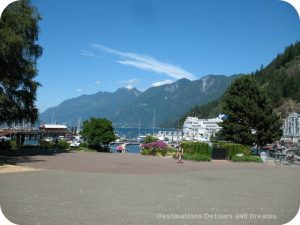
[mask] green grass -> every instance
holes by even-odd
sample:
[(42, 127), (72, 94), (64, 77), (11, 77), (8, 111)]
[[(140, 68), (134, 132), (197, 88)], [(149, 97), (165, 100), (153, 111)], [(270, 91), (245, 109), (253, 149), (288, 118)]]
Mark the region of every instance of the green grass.
[(234, 162), (254, 162), (261, 163), (263, 162), (259, 156), (245, 155), (240, 157), (238, 156), (232, 156), (231, 160)]
[(211, 161), (211, 157), (207, 155), (200, 154), (194, 153), (196, 154), (185, 153), (183, 156), (183, 158), (187, 160), (198, 161)]

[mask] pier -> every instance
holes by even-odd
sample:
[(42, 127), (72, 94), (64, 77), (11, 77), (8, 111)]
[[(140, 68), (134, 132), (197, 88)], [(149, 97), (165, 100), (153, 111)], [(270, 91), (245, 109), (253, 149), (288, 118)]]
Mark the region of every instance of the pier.
[(13, 128), (4, 128), (0, 129), (0, 136), (4, 136), (12, 139), (17, 141), (17, 143), (24, 143), (25, 140), (38, 140), (43, 139), (47, 137), (57, 137), (62, 136), (67, 137), (72, 136), (75, 134), (71, 132), (70, 132), (66, 129), (48, 129), (44, 127), (36, 128), (30, 127), (26, 128), (22, 127), (19, 128), (17, 127)]

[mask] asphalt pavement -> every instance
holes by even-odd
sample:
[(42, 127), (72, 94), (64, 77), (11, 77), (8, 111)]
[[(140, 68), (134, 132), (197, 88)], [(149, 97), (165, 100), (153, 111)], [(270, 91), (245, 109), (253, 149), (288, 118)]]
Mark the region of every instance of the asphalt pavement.
[(44, 170), (23, 172), (5, 173), (0, 173), (0, 205), (5, 216), (14, 223), (21, 225), (121, 225), (180, 224), (184, 225), (197, 224), (283, 224), (291, 220), (297, 213), (300, 203), (299, 189), (300, 185), (299, 165), (277, 166), (270, 164), (242, 163), (232, 163), (224, 161), (216, 161), (208, 163), (200, 163), (184, 161), (181, 165), (172, 159), (161, 159), (136, 155), (123, 155), (95, 153), (75, 153), (52, 156), (37, 156), (26, 162), (22, 161), (18, 164)]

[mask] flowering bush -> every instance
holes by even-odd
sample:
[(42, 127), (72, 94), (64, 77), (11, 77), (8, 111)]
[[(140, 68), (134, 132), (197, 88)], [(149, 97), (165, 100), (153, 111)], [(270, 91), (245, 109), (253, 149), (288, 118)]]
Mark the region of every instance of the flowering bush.
[(161, 141), (155, 141), (150, 143), (142, 144), (141, 149), (142, 147), (142, 154), (145, 155), (160, 155), (164, 156), (166, 154), (168, 147), (168, 146), (165, 142)]
[(150, 143), (142, 144), (142, 148), (147, 149), (162, 149), (162, 150), (167, 148), (168, 147), (166, 143), (162, 141), (157, 141)]

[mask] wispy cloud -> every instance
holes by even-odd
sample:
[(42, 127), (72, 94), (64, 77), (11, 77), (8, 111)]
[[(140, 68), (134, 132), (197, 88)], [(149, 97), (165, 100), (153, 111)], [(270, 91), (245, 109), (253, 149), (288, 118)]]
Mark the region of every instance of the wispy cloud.
[(132, 89), (134, 88), (134, 84), (135, 86), (139, 81), (139, 79), (134, 78), (132, 79), (121, 81), (119, 81), (119, 83), (124, 85), (125, 86), (127, 87), (125, 88)]
[(96, 85), (100, 85), (101, 83), (102, 82), (98, 80), (94, 83), (96, 83)]
[(163, 80), (165, 81), (161, 81), (153, 83), (152, 82), (152, 86), (155, 87), (161, 86), (167, 84), (173, 83), (175, 81), (171, 80)]
[(133, 89), (135, 87), (130, 84), (125, 87), (128, 89)]
[(132, 79), (121, 81), (118, 83), (129, 84), (137, 84), (139, 81), (139, 79), (134, 78)]
[(93, 53), (89, 51), (85, 50), (81, 50), (81, 55), (84, 56), (98, 58), (102, 59), (103, 57), (96, 55)]
[(83, 92), (83, 91), (84, 90), (80, 89), (75, 90), (80, 93)]
[(113, 55), (117, 56), (122, 59), (117, 60), (116, 62), (123, 65), (132, 66), (136, 68), (161, 74), (163, 74), (175, 79), (188, 78), (186, 79), (194, 80), (198, 78), (193, 74), (185, 70), (179, 66), (177, 66), (167, 63), (158, 60), (152, 57), (128, 52), (128, 53), (120, 51), (97, 44), (89, 44), (93, 47), (100, 50)]

